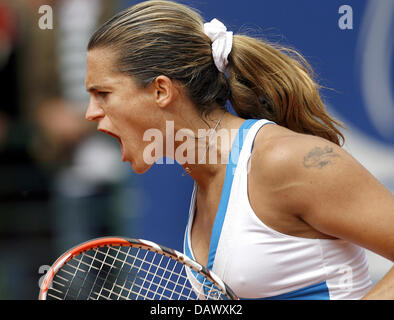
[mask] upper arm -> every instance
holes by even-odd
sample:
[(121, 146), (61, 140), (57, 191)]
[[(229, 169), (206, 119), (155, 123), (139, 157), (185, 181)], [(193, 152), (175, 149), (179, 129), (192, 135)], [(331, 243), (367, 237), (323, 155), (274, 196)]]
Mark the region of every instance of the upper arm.
[(277, 191), (273, 193), (277, 196), (279, 201), (286, 201), (286, 205), (289, 210), (319, 232), (355, 243), (394, 261), (394, 195), (388, 190), (359, 163), (343, 149), (323, 139), (310, 136), (296, 135), (296, 136), (280, 140), (261, 159), (261, 167), (265, 174), (264, 179)]

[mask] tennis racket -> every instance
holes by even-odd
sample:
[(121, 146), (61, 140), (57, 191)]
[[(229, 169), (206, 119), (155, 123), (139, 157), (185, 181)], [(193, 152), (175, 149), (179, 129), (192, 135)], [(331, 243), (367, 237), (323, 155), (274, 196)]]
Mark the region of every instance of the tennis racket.
[(115, 237), (105, 237), (88, 241), (73, 248), (60, 256), (48, 271), (41, 286), (39, 300), (233, 300), (238, 298), (226, 284), (207, 268), (177, 251), (145, 240)]

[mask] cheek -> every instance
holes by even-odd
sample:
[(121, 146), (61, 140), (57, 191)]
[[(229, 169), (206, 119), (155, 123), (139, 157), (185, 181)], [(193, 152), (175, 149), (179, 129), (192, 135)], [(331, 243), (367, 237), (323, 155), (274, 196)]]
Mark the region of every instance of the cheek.
[(116, 95), (114, 93), (107, 102), (106, 107), (108, 116), (113, 124), (117, 133), (135, 145), (139, 145), (143, 143), (142, 140), (145, 132), (149, 129), (157, 127), (159, 119), (158, 112), (155, 108), (151, 100), (152, 98), (147, 94), (135, 93), (131, 91), (127, 94), (120, 94)]
[(104, 105), (105, 112), (107, 116), (111, 122), (117, 133), (120, 133), (127, 129), (130, 123), (133, 119), (133, 114), (134, 113), (130, 112), (131, 108), (127, 103), (127, 101), (122, 100), (115, 96), (108, 98)]
[(117, 109), (120, 117), (138, 122), (142, 122), (146, 119), (149, 114), (148, 109), (149, 111), (149, 103), (142, 97), (134, 96), (130, 94), (130, 95), (121, 98), (113, 101), (113, 109)]

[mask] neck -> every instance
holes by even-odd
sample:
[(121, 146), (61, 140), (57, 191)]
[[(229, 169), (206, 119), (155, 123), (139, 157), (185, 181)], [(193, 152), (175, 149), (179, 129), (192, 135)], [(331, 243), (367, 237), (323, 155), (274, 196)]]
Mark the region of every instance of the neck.
[(200, 190), (207, 190), (216, 177), (224, 175), (230, 152), (233, 141), (239, 128), (245, 120), (232, 115), (228, 112), (218, 111), (209, 116), (205, 121), (210, 129), (200, 130), (203, 134), (196, 135), (195, 144), (194, 160), (182, 163), (185, 173), (190, 175), (194, 179), (198, 185)]

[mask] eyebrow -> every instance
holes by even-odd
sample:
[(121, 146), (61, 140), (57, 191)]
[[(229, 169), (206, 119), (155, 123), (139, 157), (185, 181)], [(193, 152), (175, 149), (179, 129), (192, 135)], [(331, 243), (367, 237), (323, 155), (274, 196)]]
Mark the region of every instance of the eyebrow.
[(105, 90), (111, 89), (107, 86), (93, 85), (89, 86), (87, 86), (86, 90), (87, 92), (91, 92)]

